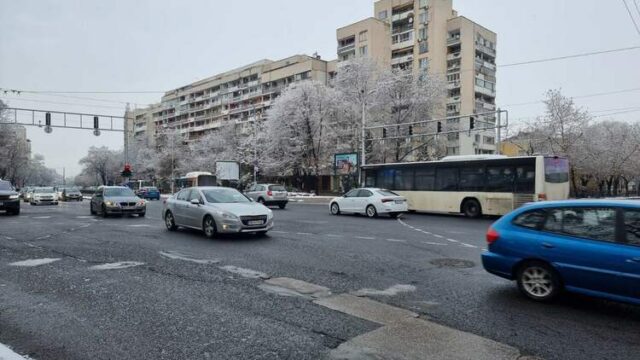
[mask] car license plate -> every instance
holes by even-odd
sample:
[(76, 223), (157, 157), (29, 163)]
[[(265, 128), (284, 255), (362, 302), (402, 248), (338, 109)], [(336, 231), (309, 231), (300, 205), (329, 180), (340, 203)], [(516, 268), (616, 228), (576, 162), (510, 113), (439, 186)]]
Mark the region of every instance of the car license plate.
[(397, 204), (401, 204), (405, 201), (401, 200), (395, 200), (395, 203)]
[(248, 222), (248, 225), (252, 226), (253, 225), (262, 225), (263, 223), (263, 221), (261, 220), (253, 220)]

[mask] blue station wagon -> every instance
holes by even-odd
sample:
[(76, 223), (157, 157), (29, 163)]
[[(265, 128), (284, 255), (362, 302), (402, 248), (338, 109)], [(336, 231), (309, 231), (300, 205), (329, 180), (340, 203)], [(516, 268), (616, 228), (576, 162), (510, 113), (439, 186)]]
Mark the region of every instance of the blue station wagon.
[(550, 301), (563, 290), (630, 303), (640, 304), (640, 200), (573, 200), (571, 201), (543, 202), (524, 206), (506, 215), (494, 223), (487, 233), (488, 250), (481, 255), (484, 269), (497, 276), (516, 281), (520, 290), (529, 298), (539, 301)]

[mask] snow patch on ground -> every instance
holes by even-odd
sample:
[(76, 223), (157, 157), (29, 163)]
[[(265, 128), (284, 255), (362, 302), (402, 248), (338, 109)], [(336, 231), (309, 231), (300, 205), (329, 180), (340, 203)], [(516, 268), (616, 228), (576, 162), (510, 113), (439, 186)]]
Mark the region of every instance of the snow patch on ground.
[(399, 284), (390, 287), (384, 290), (370, 289), (365, 288), (357, 291), (352, 294), (360, 297), (365, 296), (394, 296), (400, 293), (404, 293), (416, 291), (416, 287), (412, 285), (407, 285)]
[(115, 270), (129, 268), (144, 265), (144, 263), (140, 262), (128, 261), (124, 261), (126, 262), (120, 262), (103, 264), (99, 265), (91, 266), (90, 269), (93, 270)]
[(9, 348), (6, 346), (2, 344), (0, 344), (0, 360), (25, 360), (26, 358), (19, 355), (14, 352)]
[(166, 252), (158, 252), (162, 256), (174, 260), (179, 260), (191, 262), (204, 265), (213, 264), (219, 263), (220, 261), (216, 259), (198, 259), (188, 255), (177, 252), (171, 251)]
[(265, 273), (254, 270), (242, 268), (230, 265), (226, 266), (221, 266), (220, 269), (229, 272), (239, 275), (246, 278), (259, 279), (257, 278), (263, 279), (267, 279), (271, 277)]
[[(61, 260), (61, 258), (45, 258), (41, 259), (31, 259), (12, 263), (8, 264), (11, 266), (30, 267), (34, 267), (52, 263)], [(0, 359), (2, 359), (1, 356)]]

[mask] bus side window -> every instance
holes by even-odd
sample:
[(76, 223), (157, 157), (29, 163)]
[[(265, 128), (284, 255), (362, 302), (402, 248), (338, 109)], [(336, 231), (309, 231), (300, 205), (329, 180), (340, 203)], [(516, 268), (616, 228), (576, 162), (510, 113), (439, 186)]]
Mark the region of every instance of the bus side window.
[(417, 191), (433, 191), (435, 186), (435, 169), (416, 169), (414, 177), (414, 189)]
[(531, 194), (535, 193), (535, 166), (517, 166), (515, 170), (516, 174), (515, 187), (514, 192), (524, 194)]
[(462, 167), (460, 170), (460, 191), (484, 191), (484, 184), (485, 172), (484, 167), (471, 166), (469, 167)]
[(437, 168), (435, 191), (458, 191), (458, 168)]
[(515, 173), (514, 169), (509, 166), (491, 166), (487, 168), (486, 192), (513, 192), (514, 187)]
[(395, 171), (395, 176), (393, 189), (401, 191), (408, 191), (413, 190), (414, 186), (414, 171), (409, 169), (400, 169)]

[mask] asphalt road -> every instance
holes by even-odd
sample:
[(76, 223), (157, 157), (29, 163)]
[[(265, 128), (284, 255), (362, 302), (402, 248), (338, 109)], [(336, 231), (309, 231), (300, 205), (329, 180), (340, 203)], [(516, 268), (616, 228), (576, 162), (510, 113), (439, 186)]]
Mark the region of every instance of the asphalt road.
[(274, 209), (276, 226), (268, 237), (242, 236), (208, 240), (197, 231), (166, 232), (160, 217), (161, 202), (150, 202), (146, 218), (99, 218), (90, 216), (87, 201), (51, 207), (23, 206), (22, 216), (13, 217), (0, 214), (0, 342), (36, 359), (315, 359), (328, 357), (331, 350), (353, 338), (380, 328), (379, 324), (322, 307), (301, 296), (288, 296), (264, 285), (264, 279), (286, 277), (321, 285), (335, 294), (352, 293), (420, 314), (421, 318), (513, 346), (523, 354), (550, 359), (638, 359), (640, 352), (640, 308), (581, 296), (567, 295), (552, 305), (536, 304), (522, 297), (512, 283), (485, 273), (480, 264), (485, 232), (492, 219), (470, 220), (455, 216), (408, 214), (399, 220), (330, 215), (326, 206), (292, 204), (285, 210)]

